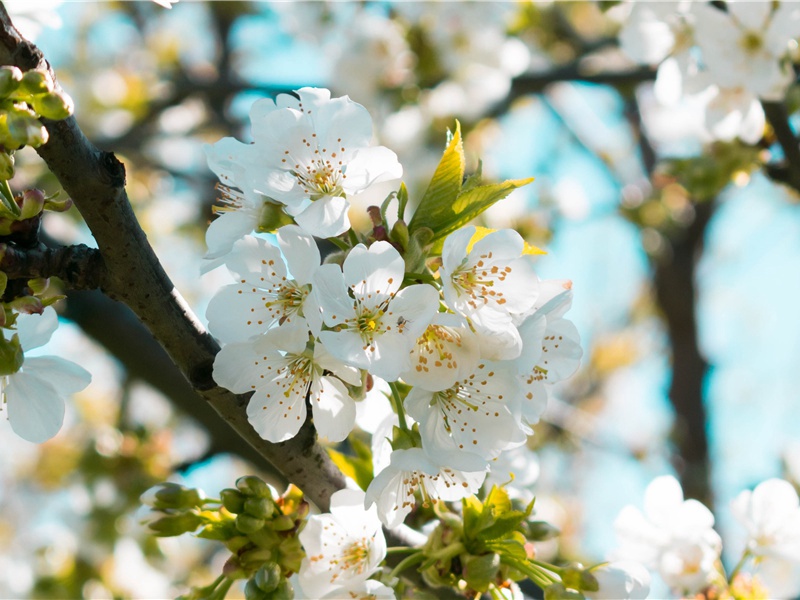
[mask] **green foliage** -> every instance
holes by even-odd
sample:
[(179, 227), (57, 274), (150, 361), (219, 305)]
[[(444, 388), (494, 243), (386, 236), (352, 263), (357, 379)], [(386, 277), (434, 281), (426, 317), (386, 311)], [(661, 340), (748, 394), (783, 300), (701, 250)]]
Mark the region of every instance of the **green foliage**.
[(442, 158), (408, 226), (408, 230), (412, 237), (417, 232), (426, 228), (432, 231), (429, 242), (434, 242), (434, 251), (440, 251), (443, 238), (471, 221), (514, 190), (533, 181), (532, 178), (506, 181), (498, 184), (481, 185), (480, 171), (464, 180), (465, 162), (461, 135), (460, 124), (456, 121), (456, 128), (446, 148)]
[(335, 465), (341, 470), (343, 474), (352, 479), (357, 483), (362, 490), (366, 490), (373, 478), (372, 452), (368, 444), (367, 444), (351, 433), (348, 438), (348, 442), (354, 454), (350, 455), (339, 452), (329, 447), (327, 451)]
[(0, 338), (0, 376), (6, 376), (16, 373), (22, 366), (24, 359), (23, 351), (20, 344), (18, 335), (14, 334), (9, 341), (4, 338)]

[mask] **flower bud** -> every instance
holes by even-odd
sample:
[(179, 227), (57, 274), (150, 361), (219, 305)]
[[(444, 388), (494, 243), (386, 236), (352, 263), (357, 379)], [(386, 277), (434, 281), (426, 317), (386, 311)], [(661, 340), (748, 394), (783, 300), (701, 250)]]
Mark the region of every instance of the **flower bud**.
[(11, 138), (18, 146), (29, 145), (33, 147), (37, 147), (46, 143), (49, 135), (46, 129), (30, 111), (19, 110), (15, 110), (8, 113), (7, 118), (7, 124), (9, 133)]
[(19, 371), (24, 361), (24, 355), (20, 344), (18, 335), (14, 334), (10, 341), (0, 337), (0, 376), (5, 376), (13, 374)]
[(266, 593), (258, 587), (254, 579), (249, 579), (246, 584), (244, 590), (245, 600), (266, 600), (268, 597)]
[(500, 556), (495, 553), (479, 556), (471, 556), (462, 562), (463, 568), (462, 576), (465, 580), (470, 589), (481, 592), (487, 592), (490, 585), (496, 581), (498, 572), (501, 565), (500, 560)]
[(154, 535), (161, 537), (171, 537), (194, 531), (204, 522), (196, 513), (188, 512), (175, 514), (155, 513), (154, 516), (159, 517), (152, 521), (147, 522), (147, 526)]
[(542, 521), (532, 521), (527, 524), (528, 531), (526, 536), (529, 540), (536, 541), (545, 541), (556, 537), (560, 534), (560, 530), (548, 522)]
[(241, 533), (246, 534), (253, 533), (263, 528), (266, 523), (264, 519), (261, 519), (244, 514), (238, 514), (235, 520), (236, 527)]
[(52, 92), (50, 93), (36, 96), (31, 100), (31, 104), (35, 112), (43, 117), (52, 120), (62, 120), (72, 115), (74, 111), (74, 103), (70, 96), (62, 92)]
[(400, 245), (404, 249), (408, 248), (409, 240), (409, 234), (407, 224), (401, 220), (396, 221), (391, 230), (390, 236), (391, 240)]
[(289, 580), (283, 578), (274, 591), (266, 595), (269, 600), (293, 600), (295, 596), (293, 588)]
[(261, 498), (271, 498), (271, 493), (267, 484), (259, 478), (254, 476), (244, 476), (236, 480), (236, 487), (244, 494), (248, 496), (253, 496)]
[(544, 600), (585, 600), (585, 597), (579, 592), (573, 590), (569, 590), (561, 583), (553, 583), (544, 590)]
[(243, 512), (245, 498), (243, 494), (237, 490), (229, 488), (225, 488), (220, 493), (220, 498), (223, 505), (228, 511), (234, 514), (238, 514)]
[(23, 76), (19, 68), (9, 65), (0, 67), (0, 97), (4, 98), (8, 96), (18, 88)]
[(179, 510), (187, 510), (201, 506), (204, 495), (201, 491), (195, 489), (191, 489), (179, 484), (171, 482), (165, 482), (151, 488), (141, 496), (142, 503), (158, 510), (172, 509)]
[(34, 95), (45, 94), (53, 91), (53, 83), (48, 73), (41, 70), (32, 70), (24, 73), (21, 80), (20, 85), (21, 90), (29, 94)]
[(295, 521), (290, 517), (286, 515), (278, 515), (272, 520), (271, 528), (276, 531), (289, 531), (295, 527)]
[(276, 589), (282, 578), (282, 573), (278, 564), (274, 563), (269, 563), (257, 571), (254, 578), (256, 584), (263, 592), (270, 592)]
[(246, 498), (244, 502), (244, 512), (249, 515), (261, 519), (269, 519), (275, 511), (275, 506), (271, 499), (255, 498)]
[(0, 152), (0, 179), (7, 180), (13, 178), (15, 171), (15, 160), (13, 154), (6, 152)]
[(43, 192), (37, 189), (33, 189), (23, 192), (20, 219), (26, 219), (31, 218), (40, 214), (44, 207), (45, 200)]

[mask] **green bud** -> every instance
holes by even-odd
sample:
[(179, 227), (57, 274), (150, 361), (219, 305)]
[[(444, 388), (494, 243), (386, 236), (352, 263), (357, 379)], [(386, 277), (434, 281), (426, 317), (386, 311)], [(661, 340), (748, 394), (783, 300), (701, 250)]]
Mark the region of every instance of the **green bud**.
[(73, 114), (74, 110), (74, 103), (70, 96), (62, 92), (53, 92), (37, 96), (31, 100), (31, 104), (35, 112), (48, 119), (55, 120), (62, 120), (67, 118)]
[(46, 143), (48, 139), (48, 132), (35, 116), (34, 114), (29, 111), (19, 109), (8, 113), (6, 120), (10, 137), (18, 146), (29, 145), (35, 148)]
[(269, 561), (273, 560), (273, 552), (269, 549), (255, 547), (239, 554), (239, 560), (242, 565), (247, 566), (251, 568), (257, 565), (261, 565)]
[(400, 245), (404, 249), (408, 248), (409, 240), (409, 234), (407, 224), (401, 220), (397, 220), (393, 226), (390, 233), (390, 239)]
[(229, 488), (225, 488), (220, 493), (220, 498), (223, 505), (228, 511), (234, 514), (238, 514), (244, 512), (244, 503), (245, 497), (240, 491)]
[(158, 510), (172, 509), (179, 510), (187, 510), (201, 506), (204, 496), (201, 491), (195, 489), (191, 489), (179, 484), (172, 482), (166, 482), (153, 487), (141, 496), (142, 503)]
[(230, 556), (223, 567), (222, 573), (226, 577), (233, 580), (242, 579), (248, 577), (248, 575), (244, 567), (239, 562), (235, 556)]
[(434, 235), (433, 231), (427, 227), (421, 227), (414, 230), (409, 239), (405, 257), (406, 272), (412, 273), (421, 271), (425, 265), (429, 250), (431, 241)]
[(496, 581), (498, 572), (501, 565), (500, 560), (500, 556), (495, 553), (481, 556), (471, 556), (463, 562), (462, 560), (463, 570), (462, 577), (466, 580), (468, 587), (476, 591), (483, 592), (488, 591), (490, 584)]
[(259, 588), (254, 579), (249, 579), (246, 584), (244, 590), (245, 600), (264, 600), (268, 597), (264, 591)]
[(271, 493), (267, 484), (259, 478), (255, 476), (246, 476), (239, 478), (236, 482), (236, 487), (244, 494), (248, 496), (253, 496), (261, 498), (271, 498)]
[(582, 564), (578, 563), (572, 563), (563, 568), (561, 575), (562, 582), (566, 587), (578, 590), (582, 589), (581, 584), (582, 575), (584, 568)]
[(161, 537), (172, 537), (195, 531), (203, 522), (202, 518), (196, 514), (191, 512), (185, 512), (176, 514), (155, 513), (154, 516), (165, 515), (148, 522), (147, 526), (154, 535)]
[(545, 541), (556, 537), (560, 534), (560, 530), (548, 522), (542, 521), (530, 521), (527, 527), (528, 531), (527, 538), (532, 541)]
[(236, 527), (241, 533), (246, 534), (253, 533), (263, 528), (266, 520), (257, 518), (244, 514), (238, 514), (235, 520)]
[(0, 152), (0, 179), (7, 180), (13, 178), (15, 171), (15, 162), (14, 155), (7, 152)]
[(278, 562), (284, 571), (299, 572), (302, 561), (306, 556), (298, 537), (292, 536), (283, 539), (278, 550), (279, 554)]
[(44, 208), (45, 198), (43, 192), (37, 189), (33, 189), (23, 192), (20, 219), (26, 219), (34, 217), (40, 214)]
[(258, 227), (258, 230), (262, 232), (273, 232), (285, 225), (295, 223), (294, 219), (285, 212), (282, 205), (271, 201), (265, 200), (263, 204)]
[(244, 512), (254, 517), (261, 519), (269, 519), (275, 511), (275, 506), (271, 499), (257, 498), (250, 497), (244, 501)]
[(289, 531), (295, 527), (295, 520), (290, 517), (286, 515), (278, 515), (272, 520), (271, 528), (276, 531)]
[(0, 376), (5, 376), (13, 374), (19, 371), (24, 361), (24, 355), (20, 344), (18, 335), (14, 334), (10, 341), (0, 337)]
[(24, 73), (19, 87), (24, 91), (32, 95), (46, 94), (53, 91), (53, 83), (48, 73), (40, 70), (32, 70)]
[(595, 592), (599, 591), (599, 583), (596, 577), (590, 570), (586, 569), (581, 573), (580, 584), (580, 589), (584, 591)]
[(585, 600), (585, 596), (579, 592), (567, 589), (562, 583), (554, 583), (544, 589), (544, 600)]
[(282, 573), (278, 564), (274, 563), (269, 563), (257, 571), (254, 578), (256, 584), (263, 592), (270, 592), (276, 589), (282, 578)]
[(0, 67), (0, 97), (6, 98), (18, 88), (23, 76), (19, 68), (9, 65)]
[(293, 600), (295, 596), (293, 588), (288, 579), (282, 579), (276, 588), (265, 596), (270, 600)]

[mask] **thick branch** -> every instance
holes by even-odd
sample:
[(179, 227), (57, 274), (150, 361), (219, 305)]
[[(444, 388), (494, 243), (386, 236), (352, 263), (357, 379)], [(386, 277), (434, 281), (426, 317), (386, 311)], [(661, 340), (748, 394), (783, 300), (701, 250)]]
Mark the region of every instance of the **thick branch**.
[(686, 496), (700, 500), (710, 507), (712, 499), (710, 491), (707, 422), (703, 397), (703, 382), (707, 365), (699, 350), (695, 306), (696, 290), (694, 277), (696, 262), (702, 246), (704, 234), (713, 210), (713, 200), (695, 204), (696, 216), (681, 238), (673, 240), (671, 260), (667, 259), (657, 265), (655, 275), (656, 295), (665, 319), (672, 350), (672, 378), (669, 390), (669, 397), (676, 414), (674, 437), (681, 463), (677, 467)]
[[(303, 489), (307, 496), (323, 510), (328, 510), (330, 494), (344, 486), (343, 476), (316, 442), (313, 427), (307, 422), (294, 439), (278, 444), (266, 443), (251, 427), (246, 417), (247, 396), (236, 395), (216, 385), (212, 377), (213, 360), (220, 347), (199, 322), (170, 280), (152, 249), (131, 208), (125, 189), (125, 169), (112, 153), (100, 151), (87, 140), (73, 116), (63, 121), (44, 121), (51, 139), (37, 151), (74, 201), (96, 239), (107, 268), (101, 287), (106, 294), (127, 304), (157, 339), (197, 391), (239, 435), (291, 481)], [(23, 69), (49, 68), (40, 51), (15, 30), (4, 8), (0, 8), (0, 63), (15, 65)]]
[(68, 290), (89, 290), (99, 288), (106, 274), (105, 264), (99, 251), (88, 247), (82, 244), (55, 248), (41, 247), (29, 250), (25, 250), (5, 244), (0, 244), (0, 270), (6, 274), (9, 279), (57, 277), (62, 280)]

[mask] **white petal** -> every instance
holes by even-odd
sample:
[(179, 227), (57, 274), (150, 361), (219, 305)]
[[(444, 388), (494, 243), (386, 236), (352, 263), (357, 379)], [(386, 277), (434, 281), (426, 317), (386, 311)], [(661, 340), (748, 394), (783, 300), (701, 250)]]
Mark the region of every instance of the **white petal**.
[(293, 438), (306, 420), (306, 388), (298, 389), (302, 386), (296, 386), (288, 397), (284, 393), (284, 387), (274, 382), (270, 382), (257, 390), (251, 398), (247, 408), (248, 421), (262, 438), (273, 443), (277, 443)]
[(292, 276), (301, 284), (310, 284), (313, 274), (320, 265), (321, 261), (319, 249), (313, 237), (304, 232), (300, 227), (293, 225), (286, 225), (278, 230), (276, 234), (280, 246)]
[(307, 208), (295, 216), (296, 223), (310, 234), (322, 238), (335, 237), (350, 229), (350, 223), (348, 215), (349, 201), (341, 196), (326, 196), (312, 202)]
[(23, 371), (50, 383), (62, 397), (79, 392), (88, 386), (92, 378), (91, 374), (82, 367), (71, 361), (55, 356), (26, 357), (22, 369)]
[(53, 437), (61, 429), (65, 411), (65, 407), (63, 398), (50, 383), (32, 374), (20, 371), (11, 376), (5, 390), (7, 401), (8, 417), (12, 428), (16, 434), (28, 441), (35, 443), (41, 443)]
[(263, 238), (247, 235), (235, 243), (231, 251), (225, 258), (225, 264), (237, 280), (242, 283), (246, 281), (255, 285), (261, 285), (266, 281), (279, 281), (287, 276), (286, 268), (280, 250)]
[(390, 313), (392, 319), (402, 324), (392, 328), (409, 337), (412, 342), (423, 333), (439, 310), (439, 293), (434, 287), (427, 284), (416, 284), (405, 288), (399, 291), (390, 302), (387, 309), (387, 317)]
[[(312, 290), (322, 311), (322, 316), (326, 325), (333, 327), (343, 324), (349, 319), (355, 318), (356, 314), (353, 301), (349, 298), (342, 271), (337, 265), (327, 264), (321, 266), (314, 274), (312, 281)], [(338, 356), (335, 352), (331, 353)]]
[(208, 251), (204, 258), (211, 259), (221, 257), (231, 251), (234, 243), (253, 231), (258, 224), (255, 214), (249, 211), (224, 211), (211, 222), (205, 236)]
[(55, 310), (51, 307), (46, 307), (41, 315), (35, 314), (18, 314), (16, 325), (20, 344), (24, 351), (28, 351), (42, 346), (48, 342), (58, 326), (58, 318)]
[(331, 442), (338, 442), (346, 439), (353, 428), (355, 423), (356, 410), (355, 403), (349, 395), (348, 390), (342, 382), (334, 377), (328, 376), (323, 376), (312, 383), (310, 399), (314, 418), (314, 424), (319, 435)]
[(368, 250), (362, 243), (353, 248), (344, 263), (343, 270), (345, 283), (350, 287), (363, 304), (371, 309), (377, 306), (394, 293), (400, 288), (405, 270), (404, 261), (396, 249), (387, 242), (381, 241), (372, 244)]
[(216, 355), (213, 367), (213, 378), (217, 384), (235, 393), (242, 393), (252, 391), (259, 378), (262, 370), (256, 363), (256, 355), (252, 343), (232, 343), (224, 346)]
[(347, 194), (357, 194), (375, 184), (388, 181), (399, 180), (402, 176), (403, 170), (394, 152), (382, 146), (359, 148), (346, 167), (347, 180), (343, 183)]

